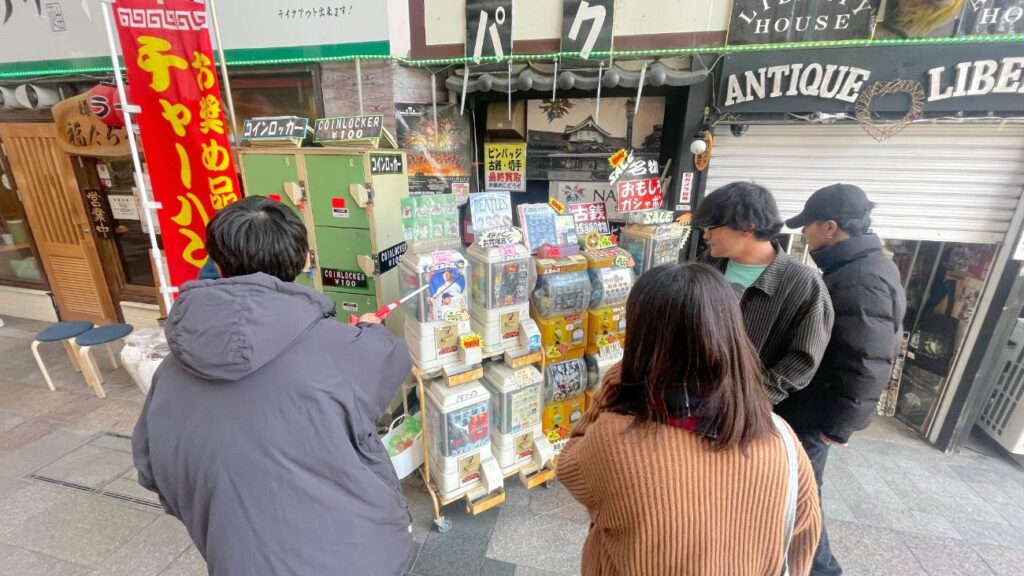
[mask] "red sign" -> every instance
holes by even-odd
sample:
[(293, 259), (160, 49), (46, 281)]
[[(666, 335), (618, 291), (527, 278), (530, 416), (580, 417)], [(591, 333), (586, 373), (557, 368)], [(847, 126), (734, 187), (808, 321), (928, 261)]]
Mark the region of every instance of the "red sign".
[(215, 212), (239, 198), (241, 194), (226, 133), (226, 120), (214, 67), (205, 3), (188, 0), (120, 0), (114, 5), (115, 17), (134, 103), (142, 108), (137, 117), (155, 200), (163, 205), (158, 214), (171, 284), (177, 286), (194, 279), (206, 260), (205, 228)]
[(660, 178), (649, 178), (647, 179), (626, 181), (617, 183), (618, 203), (618, 211), (625, 212), (660, 209), (663, 203), (663, 196)]

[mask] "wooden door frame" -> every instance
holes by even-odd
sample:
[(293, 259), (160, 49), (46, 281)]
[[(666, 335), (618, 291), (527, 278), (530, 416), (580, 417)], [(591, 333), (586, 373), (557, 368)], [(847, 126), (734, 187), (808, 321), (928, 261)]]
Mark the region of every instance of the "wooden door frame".
[[(98, 273), (91, 279), (97, 295), (102, 315), (97, 320), (109, 322), (118, 322), (119, 315), (111, 297), (88, 216), (82, 199), (79, 185), (70, 155), (60, 150), (57, 143), (58, 135), (55, 123), (0, 123), (0, 137), (7, 142), (14, 138), (25, 137), (53, 137), (55, 151), (53, 159), (57, 164), (64, 164), (58, 173), (44, 176), (64, 189), (70, 212), (69, 216), (86, 261), (86, 266)], [(28, 190), (31, 181), (29, 168), (18, 165), (11, 156), (9, 143), (7, 149), (7, 160), (19, 188), (19, 194), (28, 219), (30, 229), (38, 231), (50, 225), (41, 207), (36, 205), (36, 199)], [(51, 254), (60, 255), (62, 248), (48, 244), (46, 249), (39, 247), (40, 258), (50, 285), (50, 290), (62, 320), (68, 312), (60, 290), (55, 286), (57, 277), (47, 256)], [(36, 237), (37, 246), (43, 243)], [(77, 258), (79, 254), (68, 255)]]

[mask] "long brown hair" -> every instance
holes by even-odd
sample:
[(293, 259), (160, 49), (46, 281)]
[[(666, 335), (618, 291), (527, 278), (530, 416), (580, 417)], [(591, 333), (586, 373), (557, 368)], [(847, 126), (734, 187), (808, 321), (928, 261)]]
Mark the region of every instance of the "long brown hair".
[(735, 293), (718, 271), (704, 264), (688, 263), (656, 267), (639, 278), (629, 297), (626, 310), (628, 331), (619, 382), (609, 382), (604, 401), (605, 409), (634, 416), (640, 426), (665, 423), (671, 416), (668, 399), (686, 394), (698, 407), (694, 415), (709, 422), (717, 434), (710, 441), (715, 449), (721, 450), (738, 446), (744, 450), (752, 441), (774, 433), (769, 402), (758, 356), (746, 333)]

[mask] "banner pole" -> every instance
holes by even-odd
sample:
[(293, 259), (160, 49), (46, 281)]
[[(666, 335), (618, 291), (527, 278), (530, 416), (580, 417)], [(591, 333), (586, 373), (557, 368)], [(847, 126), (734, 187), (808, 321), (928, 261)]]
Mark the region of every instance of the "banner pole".
[[(173, 301), (170, 295), (178, 289), (170, 285), (162, 263), (162, 257), (155, 233), (155, 211), (161, 208), (160, 204), (151, 201), (144, 181), (141, 160), (136, 141), (134, 124), (132, 118), (134, 114), (141, 112), (139, 107), (129, 104), (121, 71), (111, 18), (116, 0), (101, 0), (101, 6), (115, 80), (122, 105), (122, 110), (135, 172), (135, 183), (143, 204), (143, 215), (147, 224), (153, 262), (156, 268), (160, 294), (166, 311), (170, 311)], [(109, 5), (108, 9), (102, 5)]]
[(238, 161), (237, 154), (237, 148), (241, 147), (241, 143), (237, 137), (237, 119), (234, 106), (230, 83), (219, 25), (219, 23), (214, 0), (207, 0), (210, 8), (214, 32), (217, 44), (218, 57), (220, 62), (221, 74), (223, 81), (223, 90), (229, 114), (231, 118), (230, 136), (235, 148), (235, 160)]

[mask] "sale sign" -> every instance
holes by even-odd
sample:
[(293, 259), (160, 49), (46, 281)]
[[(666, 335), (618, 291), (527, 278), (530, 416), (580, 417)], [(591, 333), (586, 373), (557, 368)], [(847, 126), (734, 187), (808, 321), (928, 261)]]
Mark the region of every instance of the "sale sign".
[(239, 198), (241, 194), (226, 132), (226, 120), (214, 67), (205, 3), (192, 0), (119, 0), (114, 6), (117, 27), (134, 103), (142, 108), (137, 117), (155, 201), (163, 205), (158, 214), (171, 285), (178, 286), (195, 278), (206, 260), (205, 229), (214, 213)]
[(636, 157), (632, 151), (622, 158), (622, 150), (615, 155), (619, 157), (617, 163), (614, 155), (610, 162), (614, 168), (610, 177), (610, 182), (616, 186), (618, 203), (617, 208), (619, 212), (630, 212), (660, 209), (664, 203), (658, 164), (657, 160), (647, 160)]
[(526, 192), (526, 144), (493, 144), (487, 143), (485, 147), (486, 191)]

